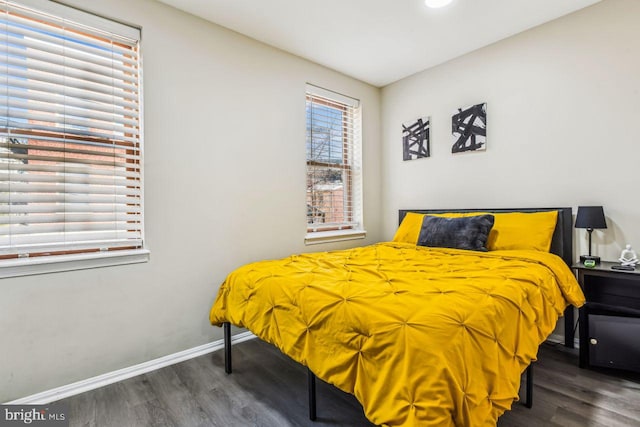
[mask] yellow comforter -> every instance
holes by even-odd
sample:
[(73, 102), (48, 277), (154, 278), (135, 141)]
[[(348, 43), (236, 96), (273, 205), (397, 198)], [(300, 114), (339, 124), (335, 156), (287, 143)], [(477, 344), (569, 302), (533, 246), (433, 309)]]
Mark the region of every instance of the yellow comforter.
[(219, 325), (225, 321), (247, 328), (260, 338), (275, 345), (292, 358), (308, 367), (320, 378), (357, 397), (363, 406), (366, 415), (374, 424), (393, 426), (494, 426), (498, 417), (517, 399), (521, 373), (536, 356), (538, 347), (553, 330), (568, 303), (578, 306), (584, 304), (584, 297), (572, 273), (559, 257), (547, 253), (528, 251), (499, 251), (484, 253), (450, 249), (429, 248), (401, 243), (382, 243), (350, 250), (296, 255), (281, 260), (257, 262), (242, 267), (231, 273), (221, 287), (210, 314), (211, 323)]

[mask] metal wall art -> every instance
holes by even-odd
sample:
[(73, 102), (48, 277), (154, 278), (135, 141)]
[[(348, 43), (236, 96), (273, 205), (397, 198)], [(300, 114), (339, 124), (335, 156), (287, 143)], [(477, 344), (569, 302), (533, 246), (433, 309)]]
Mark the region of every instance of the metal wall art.
[(452, 134), (453, 138), (452, 153), (456, 153), (486, 150), (486, 132), (487, 120), (486, 103), (482, 103), (463, 108), (459, 108), (452, 116)]
[(409, 123), (402, 125), (403, 160), (410, 160), (427, 157), (430, 157), (430, 117), (423, 117)]

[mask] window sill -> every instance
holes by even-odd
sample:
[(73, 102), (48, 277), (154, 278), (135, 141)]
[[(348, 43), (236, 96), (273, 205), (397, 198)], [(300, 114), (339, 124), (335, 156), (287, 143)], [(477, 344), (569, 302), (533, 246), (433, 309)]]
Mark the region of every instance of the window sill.
[(65, 255), (47, 256), (28, 258), (9, 259), (0, 261), (0, 278), (5, 278), (61, 272), (68, 271), (97, 268), (103, 267), (148, 262), (150, 251), (146, 249), (137, 249), (135, 250), (126, 250)]
[(305, 237), (305, 244), (309, 245), (336, 242), (349, 240), (364, 239), (366, 236), (366, 230), (354, 230), (350, 229), (348, 230), (341, 230), (307, 233)]

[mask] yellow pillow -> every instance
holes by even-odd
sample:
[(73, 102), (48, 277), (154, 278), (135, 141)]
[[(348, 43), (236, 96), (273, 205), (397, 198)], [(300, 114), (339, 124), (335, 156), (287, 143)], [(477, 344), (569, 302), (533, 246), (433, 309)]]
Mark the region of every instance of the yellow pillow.
[[(557, 220), (557, 211), (528, 213), (519, 212), (507, 213), (493, 213), (495, 220), (487, 242), (487, 247), (490, 251), (497, 250), (534, 250), (549, 252)], [(417, 243), (425, 214), (409, 212), (402, 221), (392, 241), (398, 242)], [(466, 217), (487, 214), (487, 212), (452, 212), (440, 214), (428, 214), (433, 216), (456, 217)]]
[(524, 213), (517, 212), (509, 213), (500, 213), (494, 214), (495, 219), (493, 228), (489, 236), (487, 243), (488, 250), (515, 250), (519, 249), (549, 252), (551, 245), (553, 234), (556, 226), (558, 211), (548, 211), (546, 212)]
[(425, 214), (420, 214), (412, 212), (408, 212), (403, 219), (394, 236), (393, 241), (396, 242), (400, 242), (417, 244), (418, 238), (421, 230), (422, 224)]

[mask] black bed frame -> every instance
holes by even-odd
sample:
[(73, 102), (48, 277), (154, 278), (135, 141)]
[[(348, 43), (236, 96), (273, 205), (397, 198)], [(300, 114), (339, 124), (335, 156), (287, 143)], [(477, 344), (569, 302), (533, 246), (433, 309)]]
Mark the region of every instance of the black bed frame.
[[(540, 212), (558, 210), (558, 218), (552, 241), (550, 252), (560, 256), (570, 268), (573, 260), (572, 208), (540, 208), (506, 209), (433, 209), (429, 210), (419, 209), (408, 209), (399, 211), (399, 224), (408, 212), (414, 212), (423, 214), (453, 212), (480, 212), (497, 213), (520, 212)], [(223, 323), (225, 373), (232, 374), (231, 325), (228, 321)], [(316, 404), (316, 375), (307, 367), (308, 377), (309, 420), (315, 421), (317, 417)], [(565, 311), (565, 346), (573, 348), (573, 330), (574, 314), (573, 309), (570, 305)], [(526, 368), (526, 395), (524, 404), (527, 408), (531, 408), (533, 404), (533, 363)]]

